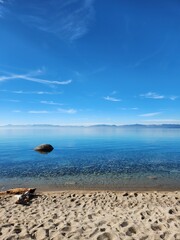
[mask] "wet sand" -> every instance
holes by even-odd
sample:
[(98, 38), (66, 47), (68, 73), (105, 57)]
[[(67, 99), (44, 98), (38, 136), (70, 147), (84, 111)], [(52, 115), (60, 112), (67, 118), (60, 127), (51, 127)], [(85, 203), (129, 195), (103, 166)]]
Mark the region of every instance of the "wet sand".
[(29, 206), (17, 204), (15, 204), (16, 199), (15, 196), (9, 195), (0, 196), (0, 239), (4, 240), (25, 239), (44, 239), (48, 240), (73, 239), (88, 240), (86, 239), (101, 240), (143, 240), (147, 239), (152, 240), (158, 240), (162, 239), (169, 240), (180, 240), (180, 191), (162, 192), (156, 191), (142, 192), (88, 191), (75, 191), (46, 192), (38, 192), (31, 202)]

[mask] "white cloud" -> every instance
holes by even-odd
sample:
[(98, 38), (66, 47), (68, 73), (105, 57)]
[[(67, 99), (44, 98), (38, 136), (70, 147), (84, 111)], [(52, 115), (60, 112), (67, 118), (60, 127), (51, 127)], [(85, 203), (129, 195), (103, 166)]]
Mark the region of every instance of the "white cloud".
[(2, 92), (8, 92), (16, 94), (36, 94), (41, 95), (45, 94), (50, 95), (55, 95), (62, 94), (62, 92), (56, 92), (52, 91), (54, 92), (40, 91), (28, 91), (16, 90), (12, 91), (6, 90), (0, 90)]
[(160, 95), (160, 94), (153, 92), (147, 92), (149, 93), (141, 94), (140, 93), (140, 97), (142, 97), (152, 99), (169, 99), (174, 101), (175, 100), (179, 97), (177, 96), (172, 96), (174, 95), (170, 96)]
[(35, 91), (30, 93), (34, 94), (38, 94), (41, 95), (45, 94), (54, 95), (62, 94), (62, 92), (49, 92), (39, 91), (35, 92)]
[(164, 95), (160, 95), (154, 92), (147, 92), (149, 93), (141, 94), (140, 95), (141, 97), (155, 99), (163, 99), (166, 97)]
[[(32, 74), (34, 77), (34, 73), (31, 73), (27, 74), (10, 74), (7, 76), (0, 76), (0, 82), (12, 80), (18, 79), (22, 79), (22, 80), (34, 82), (43, 84), (54, 85), (66, 85), (71, 83), (73, 81), (71, 80), (61, 81), (57, 81), (44, 79), (33, 77), (32, 78)], [(38, 75), (41, 73), (38, 71), (35, 73)], [(21, 93), (20, 91), (19, 93)]]
[(73, 114), (77, 113), (77, 110), (73, 109), (65, 109), (59, 108), (58, 111), (60, 113)]
[(65, 85), (69, 84), (73, 81), (72, 80), (60, 81), (53, 81), (47, 80), (36, 78), (30, 77), (23, 75), (18, 75), (17, 77), (15, 76), (17, 78), (26, 80), (39, 83), (46, 84), (50, 84)]
[(23, 94), (22, 93), (24, 92), (22, 91), (11, 91), (11, 93)]
[(28, 113), (33, 114), (47, 114), (51, 112), (44, 110), (42, 110), (38, 111), (34, 110), (30, 110), (29, 112), (28, 110)]
[(77, 110), (70, 108), (72, 109), (67, 109), (59, 108), (55, 111), (51, 111), (43, 110), (32, 110), (28, 111), (28, 113), (33, 114), (43, 114), (58, 113), (73, 114), (77, 113)]
[(61, 103), (57, 103), (53, 101), (40, 101), (40, 103), (50, 105), (64, 105)]
[(122, 106), (121, 110), (138, 110), (138, 108), (136, 107), (129, 108), (123, 107)]
[(122, 100), (120, 99), (108, 96), (107, 96), (103, 98), (106, 99), (104, 100), (115, 102), (120, 102)]
[(138, 115), (141, 117), (151, 117), (161, 114), (161, 112), (151, 112), (153, 113), (148, 113)]

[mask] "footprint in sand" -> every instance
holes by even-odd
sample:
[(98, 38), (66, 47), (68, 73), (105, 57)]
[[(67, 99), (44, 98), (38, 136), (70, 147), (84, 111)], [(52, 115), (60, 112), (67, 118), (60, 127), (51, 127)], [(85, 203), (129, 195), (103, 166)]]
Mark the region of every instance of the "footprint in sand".
[(133, 227), (129, 227), (126, 233), (127, 236), (133, 236), (131, 235), (136, 234), (136, 229)]
[(125, 227), (128, 226), (128, 222), (126, 221), (122, 222), (120, 225), (121, 227)]
[(13, 232), (17, 234), (18, 234), (22, 231), (20, 227), (18, 226), (14, 227), (14, 228)]
[(151, 224), (151, 229), (154, 231), (161, 231), (162, 229), (162, 227), (160, 225), (156, 224)]
[(110, 233), (106, 232), (102, 234), (97, 237), (97, 240), (112, 240), (112, 237)]
[(177, 212), (173, 209), (171, 209), (167, 212), (170, 214), (175, 214)]

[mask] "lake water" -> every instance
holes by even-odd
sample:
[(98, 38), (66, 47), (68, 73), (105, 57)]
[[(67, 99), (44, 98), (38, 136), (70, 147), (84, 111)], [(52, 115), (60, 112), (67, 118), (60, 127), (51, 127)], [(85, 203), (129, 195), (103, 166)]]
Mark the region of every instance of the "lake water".
[[(0, 190), (4, 190), (12, 187), (36, 187), (42, 190), (81, 189), (132, 190), (176, 190), (180, 189), (180, 129), (176, 128), (138, 128), (98, 127), (48, 127), (44, 128), (34, 127), (27, 128), (27, 127), (10, 128), (0, 128)], [(54, 149), (50, 154), (41, 154), (33, 150), (38, 144), (47, 143), (53, 145)]]

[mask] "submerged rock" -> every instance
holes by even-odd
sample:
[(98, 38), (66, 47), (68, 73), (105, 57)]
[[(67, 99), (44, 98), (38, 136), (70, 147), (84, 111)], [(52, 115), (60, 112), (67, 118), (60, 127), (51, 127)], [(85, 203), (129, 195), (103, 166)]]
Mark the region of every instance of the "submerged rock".
[(54, 149), (52, 145), (48, 144), (42, 144), (36, 147), (35, 148), (34, 150), (39, 152), (42, 153), (48, 153), (52, 151)]

